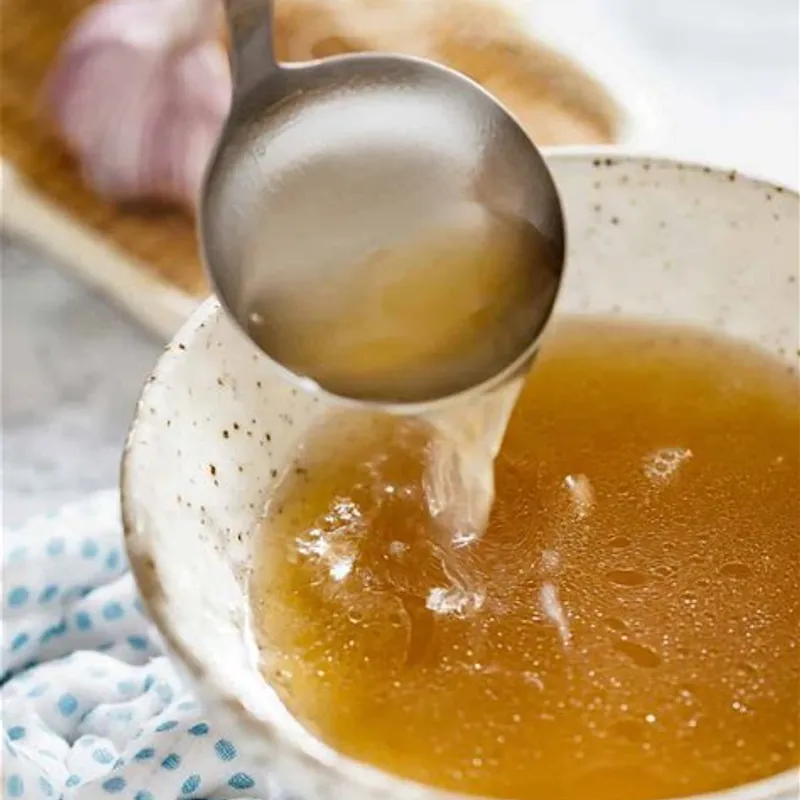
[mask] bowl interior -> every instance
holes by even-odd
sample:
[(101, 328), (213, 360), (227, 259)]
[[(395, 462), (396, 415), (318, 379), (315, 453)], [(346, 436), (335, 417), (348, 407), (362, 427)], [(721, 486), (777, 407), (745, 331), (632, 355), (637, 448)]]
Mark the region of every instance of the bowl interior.
[[(329, 765), (365, 786), (374, 778), (354, 765), (344, 768), (323, 746), (304, 735), (260, 677), (247, 600), (247, 580), (253, 531), (271, 488), (289, 462), (298, 436), (323, 409), (316, 399), (303, 394), (260, 357), (211, 300), (201, 307), (168, 347), (143, 392), (123, 462), (123, 509), (129, 554), (145, 603), (171, 648), (216, 707), (252, 728), (253, 741), (264, 745), (265, 759), (284, 758)], [(556, 313), (606, 313), (671, 321), (718, 329), (763, 347), (796, 371), (800, 322), (798, 284), (798, 195), (730, 173), (656, 160), (562, 153), (549, 159), (563, 198), (568, 225), (569, 257), (565, 283)], [(767, 784), (746, 797), (775, 797)], [(285, 748), (269, 749), (265, 744), (279, 735)], [(364, 797), (379, 797), (373, 786)]]

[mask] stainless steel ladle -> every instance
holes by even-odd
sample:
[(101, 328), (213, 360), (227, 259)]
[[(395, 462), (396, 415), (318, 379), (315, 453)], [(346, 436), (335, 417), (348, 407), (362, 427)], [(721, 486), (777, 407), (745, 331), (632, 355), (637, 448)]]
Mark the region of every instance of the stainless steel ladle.
[(564, 265), (565, 233), (559, 198), (544, 159), (515, 119), (487, 91), (457, 72), (420, 58), (375, 53), (341, 56), (300, 64), (277, 64), (272, 52), (272, 0), (225, 0), (231, 33), (234, 82), (232, 107), (207, 173), (199, 211), (201, 248), (216, 292), (231, 315), (269, 357), (297, 376), (340, 398), (402, 409), (500, 385), (529, 365), (555, 300)]

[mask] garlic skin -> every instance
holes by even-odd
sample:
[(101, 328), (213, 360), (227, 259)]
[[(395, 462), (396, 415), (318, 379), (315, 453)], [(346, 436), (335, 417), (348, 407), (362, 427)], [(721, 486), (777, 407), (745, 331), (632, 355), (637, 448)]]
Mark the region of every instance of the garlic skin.
[(111, 200), (156, 199), (176, 202), (194, 209), (206, 165), (230, 105), (231, 77), (226, 52), (220, 37), (220, 10), (216, 0), (108, 0), (85, 11), (69, 33), (45, 86), (45, 104), (59, 132), (81, 164), (86, 181), (102, 196)]

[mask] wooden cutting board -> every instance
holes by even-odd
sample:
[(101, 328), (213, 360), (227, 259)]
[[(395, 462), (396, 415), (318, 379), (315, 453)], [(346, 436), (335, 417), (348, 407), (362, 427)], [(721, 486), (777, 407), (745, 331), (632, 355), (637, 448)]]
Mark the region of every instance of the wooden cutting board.
[[(184, 211), (156, 205), (120, 207), (100, 200), (83, 181), (80, 170), (48, 124), (40, 104), (41, 85), (69, 27), (91, 0), (3, 0), (4, 28), (0, 43), (0, 152), (3, 169), (3, 228), (27, 237), (95, 285), (103, 289), (161, 335), (170, 335), (207, 290), (197, 254), (193, 219)], [(619, 109), (603, 88), (567, 59), (536, 41), (511, 11), (492, 0), (276, 0), (276, 49), (280, 60), (300, 60), (356, 51), (387, 50), (434, 58), (471, 76), (507, 103), (539, 145), (604, 143), (615, 142), (619, 128)]]

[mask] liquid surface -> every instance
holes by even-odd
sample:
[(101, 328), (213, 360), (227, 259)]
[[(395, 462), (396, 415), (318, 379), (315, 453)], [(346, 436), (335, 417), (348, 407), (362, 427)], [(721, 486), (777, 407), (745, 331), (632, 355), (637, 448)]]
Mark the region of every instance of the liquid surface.
[(800, 599), (798, 508), (800, 503), (798, 383), (785, 367), (737, 344), (683, 329), (615, 324), (602, 320), (564, 323), (551, 336), (521, 396), (496, 465), (496, 502), (484, 536), (461, 543), (430, 518), (423, 479), (431, 442), (421, 421), (342, 416), (312, 436), (284, 477), (268, 512), (253, 575), (253, 604), (267, 676), (301, 722), (337, 750), (397, 774), (452, 790), (518, 800), (640, 800), (683, 796), (738, 785), (797, 766)]
[[(397, 231), (378, 235), (379, 221), (365, 225), (358, 235), (365, 240), (329, 248), (318, 278), (298, 280), (304, 269), (302, 262), (270, 276), (270, 282), (249, 311), (250, 333), (267, 354), (296, 374), (307, 377), (329, 392), (343, 397), (389, 403), (417, 403), (438, 399), (469, 389), (496, 376), (523, 354), (537, 338), (546, 321), (557, 290), (561, 264), (555, 249), (533, 226), (523, 220), (492, 212), (479, 201), (437, 198), (438, 206), (423, 214), (414, 199), (397, 201), (405, 215), (394, 213)], [(270, 260), (280, 266), (284, 261), (272, 230), (259, 230), (247, 254), (249, 273), (258, 274), (258, 265)], [(303, 191), (283, 190), (288, 195), (279, 212), (287, 217), (285, 228), (292, 229), (293, 202), (301, 209), (308, 200), (308, 187)], [(415, 229), (405, 236), (403, 221)], [(333, 227), (341, 237), (344, 221)], [(365, 190), (355, 200), (363, 206)], [(297, 247), (297, 235), (288, 244)]]

